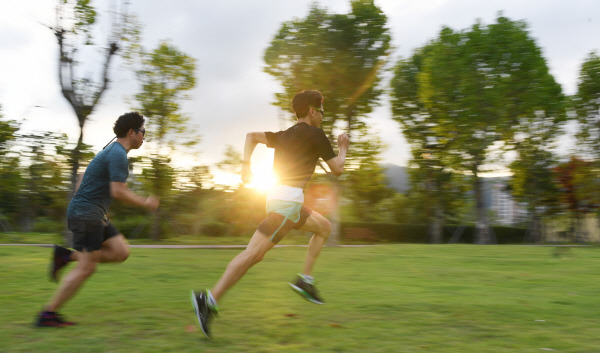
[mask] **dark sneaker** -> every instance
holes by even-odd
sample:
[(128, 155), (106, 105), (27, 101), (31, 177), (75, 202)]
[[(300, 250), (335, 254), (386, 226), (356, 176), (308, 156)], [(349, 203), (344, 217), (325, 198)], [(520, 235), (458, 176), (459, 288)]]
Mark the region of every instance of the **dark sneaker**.
[(304, 298), (309, 301), (316, 304), (324, 304), (323, 299), (319, 295), (317, 290), (314, 284), (307, 282), (303, 277), (299, 275), (294, 283), (289, 283), (290, 287)]
[(198, 321), (203, 332), (207, 337), (210, 337), (210, 331), (209, 326), (213, 316), (217, 316), (217, 311), (210, 307), (208, 303), (208, 299), (206, 289), (198, 293), (192, 290), (191, 293), (191, 299)]
[(68, 264), (71, 261), (70, 258), (72, 251), (66, 248), (62, 247), (58, 245), (54, 245), (54, 249), (52, 258), (50, 263), (49, 270), (49, 275), (51, 279), (56, 282), (57, 280), (57, 275), (58, 271)]
[(70, 326), (75, 324), (75, 322), (66, 321), (59, 313), (55, 312), (45, 311), (41, 311), (34, 325), (37, 327), (57, 327)]

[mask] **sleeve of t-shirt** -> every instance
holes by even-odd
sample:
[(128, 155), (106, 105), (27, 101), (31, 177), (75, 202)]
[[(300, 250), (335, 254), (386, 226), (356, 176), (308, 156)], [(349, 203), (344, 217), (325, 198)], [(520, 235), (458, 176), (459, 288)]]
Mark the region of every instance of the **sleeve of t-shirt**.
[(128, 175), (128, 161), (126, 153), (122, 152), (124, 153), (119, 152), (115, 153), (111, 153), (108, 157), (108, 162), (109, 182), (126, 182)]
[(269, 148), (275, 148), (277, 144), (277, 133), (269, 132), (265, 132), (265, 137), (266, 135), (267, 142), (266, 146)]
[(329, 160), (336, 157), (338, 155), (334, 152), (329, 140), (322, 129), (319, 129), (319, 133), (317, 135), (317, 150), (321, 158), (325, 161)]

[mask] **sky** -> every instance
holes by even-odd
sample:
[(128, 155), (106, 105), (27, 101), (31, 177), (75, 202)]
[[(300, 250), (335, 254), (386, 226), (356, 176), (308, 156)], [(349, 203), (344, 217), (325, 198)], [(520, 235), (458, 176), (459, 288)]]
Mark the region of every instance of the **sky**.
[[(283, 22), (306, 17), (313, 0), (233, 0), (215, 1), (187, 0), (153, 1), (131, 0), (130, 11), (137, 14), (144, 27), (142, 31), (143, 46), (150, 50), (158, 46), (160, 40), (167, 40), (181, 51), (196, 59), (196, 87), (189, 93), (192, 99), (182, 104), (182, 113), (186, 114), (201, 136), (197, 149), (201, 152), (197, 160), (180, 159), (180, 164), (201, 164), (212, 165), (224, 159), (223, 153), (227, 145), (231, 145), (241, 153), (246, 133), (253, 131), (276, 131), (286, 128), (291, 124), (278, 109), (271, 104), (275, 93), (281, 90), (279, 83), (263, 71), (263, 54)], [(590, 52), (600, 49), (600, 0), (374, 0), (387, 16), (394, 49), (391, 62), (411, 56), (414, 51), (436, 37), (444, 25), (458, 31), (470, 27), (478, 18), (485, 24), (493, 23), (499, 12), (513, 20), (524, 20), (546, 59), (551, 73), (562, 87), (565, 94), (575, 94), (580, 66)], [(0, 103), (4, 117), (20, 121), (24, 131), (52, 131), (67, 134), (74, 143), (79, 135), (76, 117), (60, 92), (57, 73), (57, 44), (52, 32), (45, 26), (54, 24), (56, 0), (0, 0)], [(132, 73), (117, 61), (112, 69), (109, 89), (90, 118), (84, 131), (84, 141), (99, 150), (113, 137), (112, 126), (117, 117), (132, 108), (132, 97), (139, 89)], [(397, 123), (392, 120), (388, 99), (385, 95), (380, 106), (368, 116), (373, 130), (388, 146), (382, 154), (382, 162), (406, 166), (410, 152)], [(322, 0), (315, 3), (333, 13), (349, 13), (350, 0)], [(259, 147), (256, 151), (257, 158), (269, 159), (270, 151)], [(144, 154), (143, 148), (131, 154)]]

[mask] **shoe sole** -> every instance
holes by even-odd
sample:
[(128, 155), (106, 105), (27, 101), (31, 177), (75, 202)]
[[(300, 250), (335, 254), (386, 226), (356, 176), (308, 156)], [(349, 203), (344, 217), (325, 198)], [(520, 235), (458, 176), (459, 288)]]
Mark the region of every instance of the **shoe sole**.
[(204, 326), (203, 326), (201, 317), (202, 317), (201, 313), (200, 312), (196, 298), (196, 294), (195, 294), (194, 290), (191, 290), (191, 299), (195, 312), (198, 322), (202, 331), (205, 335), (206, 337), (210, 338), (210, 337), (205, 330)]
[(324, 303), (315, 299), (308, 293), (307, 292), (291, 283), (288, 283), (291, 288), (302, 297), (308, 301), (313, 303), (316, 304), (323, 305)]

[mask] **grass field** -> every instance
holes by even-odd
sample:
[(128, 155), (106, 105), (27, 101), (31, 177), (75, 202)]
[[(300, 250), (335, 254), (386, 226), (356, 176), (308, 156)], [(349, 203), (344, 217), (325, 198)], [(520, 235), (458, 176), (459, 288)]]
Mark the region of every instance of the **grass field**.
[(218, 279), (227, 263), (240, 249), (133, 249), (128, 262), (118, 265), (103, 265), (76, 297), (63, 308), (62, 313), (79, 324), (72, 327), (37, 329), (32, 326), (34, 316), (57, 286), (45, 277), (51, 249), (38, 247), (0, 247), (0, 352), (465, 352), (600, 352), (600, 255), (597, 247), (559, 247), (440, 245), (385, 245), (372, 247), (324, 249), (315, 274), (326, 305), (315, 305), (305, 301), (291, 291), (286, 284), (301, 267), (306, 248), (293, 247), (274, 249), (237, 284), (220, 303), (221, 313), (212, 326), (213, 340), (206, 339), (197, 327), (189, 299), (189, 291), (212, 285)]

